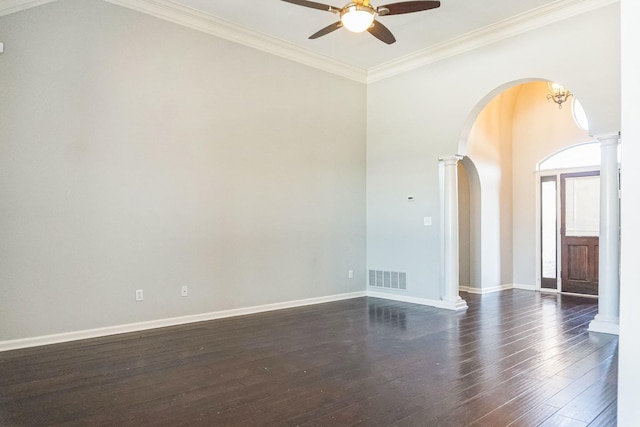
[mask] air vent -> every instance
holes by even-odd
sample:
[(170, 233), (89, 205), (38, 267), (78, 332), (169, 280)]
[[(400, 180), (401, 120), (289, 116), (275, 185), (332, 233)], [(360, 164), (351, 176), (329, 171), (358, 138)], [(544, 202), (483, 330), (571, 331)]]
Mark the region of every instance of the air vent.
[(403, 272), (399, 272), (375, 270), (369, 270), (369, 286), (381, 288), (403, 290), (407, 290), (407, 281), (406, 279), (407, 273)]

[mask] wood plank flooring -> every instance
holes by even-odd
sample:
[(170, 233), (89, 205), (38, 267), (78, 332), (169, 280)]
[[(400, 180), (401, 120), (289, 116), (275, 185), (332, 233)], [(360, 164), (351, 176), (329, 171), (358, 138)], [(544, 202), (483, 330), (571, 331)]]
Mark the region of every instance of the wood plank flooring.
[(616, 425), (617, 337), (587, 332), (588, 323), (598, 311), (593, 299), (511, 290), (482, 296), (463, 294), (470, 308), (462, 313), (372, 298), (363, 298), (142, 332), (0, 353), (0, 426), (90, 426), (97, 425), (138, 426), (177, 426), (188, 425), (243, 426), (610, 426)]

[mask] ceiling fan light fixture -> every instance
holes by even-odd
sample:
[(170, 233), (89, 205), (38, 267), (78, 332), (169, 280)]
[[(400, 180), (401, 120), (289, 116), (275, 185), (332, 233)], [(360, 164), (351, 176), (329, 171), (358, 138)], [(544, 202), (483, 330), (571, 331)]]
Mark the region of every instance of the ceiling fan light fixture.
[(350, 31), (356, 33), (364, 32), (372, 25), (375, 18), (375, 11), (372, 7), (360, 5), (352, 3), (342, 8), (340, 19), (345, 28)]

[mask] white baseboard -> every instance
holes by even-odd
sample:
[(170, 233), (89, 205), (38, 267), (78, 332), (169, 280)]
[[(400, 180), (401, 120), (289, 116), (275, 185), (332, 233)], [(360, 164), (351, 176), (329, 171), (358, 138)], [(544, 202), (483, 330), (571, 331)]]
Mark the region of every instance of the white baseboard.
[(271, 311), (350, 299), (367, 296), (367, 291), (357, 292), (333, 295), (257, 306), (184, 316), (115, 326), (57, 334), (13, 340), (0, 341), (0, 352), (18, 349), (54, 344), (126, 333), (142, 331), (152, 329), (218, 319)]
[(591, 332), (604, 333), (606, 334), (619, 335), (619, 320), (603, 320), (600, 315), (596, 315), (594, 319), (589, 324), (588, 330)]
[(473, 294), (485, 294), (503, 291), (504, 290), (512, 289), (516, 286), (512, 284), (506, 284), (498, 286), (483, 288), (478, 288), (467, 286), (463, 286), (459, 287), (460, 292), (465, 292)]
[[(413, 303), (438, 308), (457, 311), (466, 309), (468, 304), (463, 300), (453, 302), (449, 301), (421, 298), (369, 290), (364, 291), (334, 295), (256, 306), (156, 320), (85, 330), (20, 339), (0, 341), (0, 352), (19, 349), (67, 342), (133, 332), (205, 321), (297, 307), (337, 301), (367, 296), (403, 302)], [(491, 288), (479, 289), (467, 287), (460, 287), (461, 291), (472, 293), (490, 293), (512, 288), (532, 290), (536, 290), (534, 286), (524, 285), (514, 285), (510, 284)]]
[(520, 284), (513, 284), (511, 285), (513, 289), (518, 289), (525, 290), (536, 291), (540, 290), (536, 285)]
[(386, 299), (395, 301), (412, 303), (444, 309), (453, 310), (462, 310), (467, 308), (466, 302), (463, 300), (459, 300), (462, 302), (454, 302), (414, 297), (404, 295), (373, 291), (367, 291), (367, 296), (372, 297)]

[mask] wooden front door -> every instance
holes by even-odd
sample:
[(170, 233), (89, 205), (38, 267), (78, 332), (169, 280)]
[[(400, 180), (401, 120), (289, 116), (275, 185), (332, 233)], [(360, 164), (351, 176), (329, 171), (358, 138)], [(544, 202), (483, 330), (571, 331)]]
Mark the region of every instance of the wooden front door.
[(599, 218), (599, 171), (592, 172), (565, 174), (561, 175), (561, 234), (562, 270), (561, 275), (563, 292), (597, 295), (598, 291)]

